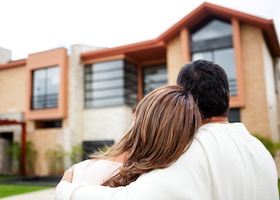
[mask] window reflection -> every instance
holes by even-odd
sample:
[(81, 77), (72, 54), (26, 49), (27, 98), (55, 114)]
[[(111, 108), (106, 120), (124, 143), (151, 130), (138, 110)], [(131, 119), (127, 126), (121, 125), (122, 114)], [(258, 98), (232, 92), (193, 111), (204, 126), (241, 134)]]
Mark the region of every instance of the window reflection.
[(85, 108), (103, 107), (123, 105), (125, 104), (130, 106), (135, 107), (137, 103), (137, 71), (136, 66), (130, 63), (123, 60), (116, 60), (112, 61), (97, 63), (85, 66)]
[(234, 52), (233, 48), (229, 48), (225, 49), (220, 49), (211, 51), (194, 53), (193, 56), (193, 60), (203, 59), (211, 61), (218, 64), (222, 67), (223, 67), (225, 71), (227, 74), (229, 83), (230, 91), (230, 92), (232, 96), (236, 96), (237, 94), (237, 90), (236, 73), (234, 56)]
[(148, 94), (148, 93), (157, 88), (162, 86), (167, 85), (167, 70), (166, 65), (158, 65), (154, 66), (148, 66), (143, 68), (143, 83), (144, 95)]
[(232, 26), (228, 23), (218, 20), (214, 19), (207, 24), (205, 26), (194, 33), (192, 34), (191, 39), (193, 42), (211, 39), (217, 38), (221, 38), (227, 36), (231, 36), (232, 34)]
[(228, 76), (229, 82), (230, 92), (232, 96), (236, 96), (238, 93), (237, 89), (236, 72), (234, 51), (232, 43), (232, 29), (231, 24), (218, 20), (214, 19), (207, 24), (203, 27), (196, 31), (192, 33), (191, 38), (191, 42), (192, 60), (205, 59), (213, 62), (218, 64), (223, 67), (226, 72)]
[(40, 69), (33, 71), (33, 81), (32, 98), (31, 105), (32, 109), (39, 109), (54, 108), (58, 106), (58, 102), (59, 80), (59, 67), (52, 67), (48, 68)]

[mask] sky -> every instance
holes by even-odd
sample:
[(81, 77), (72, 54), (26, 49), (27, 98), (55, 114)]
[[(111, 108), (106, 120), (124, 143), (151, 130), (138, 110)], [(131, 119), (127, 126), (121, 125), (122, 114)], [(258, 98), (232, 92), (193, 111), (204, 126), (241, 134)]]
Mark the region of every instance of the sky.
[[(1, 21), (0, 28), (0, 47), (8, 49), (12, 51), (12, 60), (26, 59), (30, 54), (56, 48), (63, 47), (70, 49), (70, 45), (79, 44), (102, 47), (113, 47), (154, 39), (164, 32), (204, 2), (203, 0), (0, 0), (0, 17)], [(278, 41), (280, 37), (280, 0), (208, 0), (207, 2), (211, 3), (260, 17), (273, 20), (278, 36)]]

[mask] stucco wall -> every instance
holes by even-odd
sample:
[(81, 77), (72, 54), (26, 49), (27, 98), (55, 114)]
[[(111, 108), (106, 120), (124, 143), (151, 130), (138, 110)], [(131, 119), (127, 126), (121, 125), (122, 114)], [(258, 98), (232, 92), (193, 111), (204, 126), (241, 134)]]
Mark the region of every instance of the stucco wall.
[(184, 63), (183, 62), (181, 46), (180, 37), (178, 36), (168, 43), (167, 48), (167, 62), (168, 80), (168, 85), (172, 85), (177, 83), (176, 82), (177, 76), (180, 70)]
[(8, 68), (0, 70), (0, 92), (1, 96), (0, 101), (0, 113), (8, 113), (23, 112), (25, 111), (26, 88), (26, 70), (24, 66), (20, 67), (16, 67)]
[(241, 24), (241, 32), (242, 54), (242, 60), (244, 73), (245, 97), (245, 107), (241, 109), (241, 120), (247, 127), (252, 134), (258, 134), (262, 136), (270, 137), (270, 125), (268, 115), (266, 86), (264, 65), (263, 48), (263, 40), (264, 40), (261, 29), (255, 27), (250, 25), (245, 24)]

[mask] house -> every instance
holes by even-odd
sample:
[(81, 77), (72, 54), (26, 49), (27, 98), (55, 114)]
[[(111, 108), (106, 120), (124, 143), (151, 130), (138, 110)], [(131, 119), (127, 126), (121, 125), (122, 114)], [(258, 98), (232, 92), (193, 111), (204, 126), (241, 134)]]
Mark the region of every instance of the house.
[[(165, 85), (175, 84), (177, 75), (181, 67), (190, 60), (203, 59), (211, 60), (222, 66), (228, 74), (231, 94), (229, 120), (233, 122), (241, 121), (245, 124), (251, 133), (279, 141), (280, 128), (279, 117), (280, 49), (273, 21), (261, 18), (208, 3), (204, 3), (155, 39), (113, 48), (101, 48), (86, 46), (72, 45), (71, 56), (67, 54), (67, 49), (61, 48), (30, 54), (25, 60), (7, 61), (11, 51), (3, 49), (4, 61), (0, 66), (0, 158), (0, 173), (8, 170), (12, 163), (2, 152), (14, 141), (20, 141), (23, 152), (26, 141), (32, 141), (37, 152), (35, 174), (43, 176), (51, 174), (46, 153), (53, 148), (60, 147), (61, 151), (70, 152), (74, 145), (81, 145), (86, 150), (93, 147), (97, 148), (105, 144), (109, 145), (117, 141), (129, 127), (135, 107), (145, 94), (160, 86)], [(22, 153), (21, 161), (22, 167), (26, 162), (26, 154)], [(64, 162), (69, 165), (69, 159)], [(27, 169), (22, 168), (23, 173)]]

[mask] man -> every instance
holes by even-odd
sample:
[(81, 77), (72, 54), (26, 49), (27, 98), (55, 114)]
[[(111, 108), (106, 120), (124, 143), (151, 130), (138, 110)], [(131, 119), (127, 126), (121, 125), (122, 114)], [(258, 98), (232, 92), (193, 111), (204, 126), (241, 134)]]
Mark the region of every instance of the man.
[(219, 66), (209, 61), (199, 60), (187, 64), (181, 70), (178, 76), (177, 83), (185, 87), (198, 101), (198, 105), (202, 115), (203, 123), (198, 132), (190, 148), (171, 166), (165, 169), (152, 171), (139, 177), (136, 181), (125, 187), (112, 188), (99, 186), (89, 186), (82, 184), (71, 184), (71, 170), (66, 171), (64, 178), (57, 187), (56, 196), (56, 200), (102, 200), (109, 199), (132, 200), (212, 200), (279, 200), (277, 182), (277, 174), (274, 160), (262, 144), (254, 137), (250, 134), (242, 123), (228, 123), (227, 118), (229, 107), (229, 89), (227, 77), (225, 71)]

